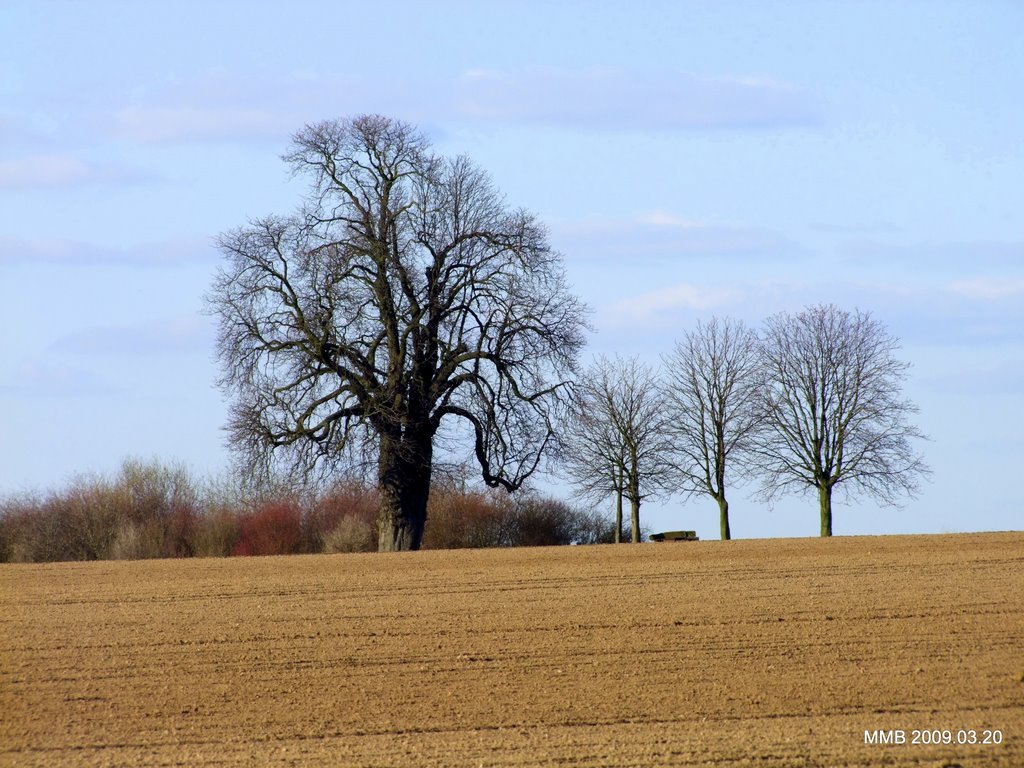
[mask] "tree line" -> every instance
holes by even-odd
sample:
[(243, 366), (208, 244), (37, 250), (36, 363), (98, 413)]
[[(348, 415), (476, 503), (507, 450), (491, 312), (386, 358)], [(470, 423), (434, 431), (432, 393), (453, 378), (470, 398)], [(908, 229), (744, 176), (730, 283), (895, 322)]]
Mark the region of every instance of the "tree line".
[(423, 133), (408, 123), (375, 114), (310, 124), (295, 134), (283, 161), (309, 186), (293, 213), (262, 216), (219, 236), (224, 259), (206, 296), (208, 311), (216, 320), (220, 383), (232, 403), (225, 433), (239, 474), (258, 486), (284, 478), (292, 487), (326, 488), (343, 478), (360, 477), (375, 488), (377, 549), (404, 550), (422, 547), (438, 461), (467, 452), (484, 487), (516, 493), (554, 460), (569, 468), (582, 495), (612, 494), (632, 505), (632, 538), (638, 538), (641, 499), (668, 490), (712, 495), (722, 510), (723, 536), (729, 536), (727, 489), (736, 478), (757, 475), (766, 495), (813, 486), (820, 496), (823, 535), (831, 533), (831, 494), (839, 485), (868, 491), (887, 501), (895, 490), (912, 491), (925, 466), (911, 448), (913, 407), (898, 394), (906, 366), (894, 358), (896, 343), (870, 315), (824, 307), (771, 318), (757, 337), (727, 320), (700, 326), (667, 360), (657, 388), (653, 373), (634, 361), (611, 361), (581, 372), (579, 359), (589, 329), (586, 306), (569, 289), (560, 254), (551, 247), (544, 225), (528, 210), (510, 207), (487, 174), (468, 158), (440, 156)]
[[(342, 478), (318, 488), (300, 488), (280, 481), (254, 485), (237, 476), (199, 478), (181, 465), (134, 460), (126, 460), (114, 475), (78, 476), (61, 488), (0, 498), (0, 562), (49, 562), (56, 561), (285, 555), (375, 551), (378, 547), (380, 498), (376, 488), (353, 478)], [(431, 522), (421, 545), (425, 549), (437, 549), (611, 543), (613, 534), (609, 517), (540, 493), (525, 491), (514, 495), (467, 485), (452, 471), (435, 480), (428, 511)]]
[(797, 488), (817, 490), (823, 536), (832, 532), (832, 493), (838, 487), (865, 491), (888, 503), (897, 491), (913, 493), (926, 468), (910, 441), (921, 436), (909, 420), (915, 409), (899, 392), (908, 367), (896, 359), (897, 342), (870, 314), (824, 306), (772, 317), (757, 334), (732, 321), (714, 320), (697, 328), (666, 358), (661, 376), (635, 361), (602, 361), (584, 373), (578, 364), (588, 326), (586, 306), (569, 290), (560, 255), (550, 246), (544, 225), (525, 209), (509, 207), (487, 174), (466, 157), (435, 154), (426, 136), (410, 124), (374, 114), (308, 125), (296, 134), (284, 160), (310, 186), (294, 213), (261, 217), (219, 237), (225, 261), (207, 295), (208, 310), (218, 321), (219, 382), (232, 400), (227, 436), (241, 472), (260, 479), (286, 475), (308, 484), (355, 472), (372, 479), (379, 497), (379, 550), (417, 549), (422, 545), (437, 453), (468, 448), (483, 485), (514, 493), (550, 459), (560, 459), (583, 496), (615, 495), (620, 518), (623, 499), (630, 501), (633, 537), (638, 537), (640, 501), (657, 493), (709, 494), (720, 506), (723, 538), (730, 537), (727, 490), (735, 480), (756, 477), (766, 498)]
[(786, 492), (810, 492), (817, 496), (821, 536), (833, 535), (833, 492), (838, 488), (868, 495), (885, 504), (894, 504), (905, 495), (914, 495), (928, 469), (912, 442), (924, 437), (909, 419), (917, 408), (900, 393), (909, 365), (897, 359), (898, 340), (867, 312), (844, 310), (833, 305), (815, 305), (796, 313), (779, 313), (769, 318), (760, 333), (735, 320), (714, 318), (689, 331), (663, 359), (660, 371), (633, 358), (600, 358), (584, 373), (572, 396), (561, 447), (566, 473), (581, 494), (594, 499), (615, 496), (616, 529), (621, 529), (624, 499), (630, 503), (632, 530), (637, 531), (642, 500), (660, 495), (709, 496), (718, 505), (721, 539), (731, 539), (729, 492), (738, 483), (756, 481), (762, 498), (769, 501)]

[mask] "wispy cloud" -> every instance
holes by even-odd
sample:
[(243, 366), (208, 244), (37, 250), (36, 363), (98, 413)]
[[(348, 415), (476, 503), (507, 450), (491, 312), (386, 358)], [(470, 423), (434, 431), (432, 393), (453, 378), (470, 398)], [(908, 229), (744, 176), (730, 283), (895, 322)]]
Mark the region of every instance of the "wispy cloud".
[(800, 245), (779, 233), (765, 228), (700, 221), (663, 210), (655, 210), (617, 219), (600, 219), (552, 222), (552, 232), (555, 239), (571, 259), (591, 260), (598, 259), (700, 257), (761, 257), (767, 255), (795, 256), (803, 253)]
[(888, 235), (903, 232), (902, 228), (892, 222), (884, 221), (867, 221), (863, 222), (830, 223), (820, 222), (811, 225), (812, 230), (837, 234), (854, 235)]
[(819, 110), (811, 97), (797, 87), (768, 78), (724, 76), (704, 77), (678, 72), (639, 73), (613, 69), (538, 69), (514, 72), (479, 70), (466, 72), (458, 81), (457, 110), (464, 116), (486, 121), (547, 123), (591, 129), (674, 130), (759, 129), (810, 125), (819, 121)]
[(148, 87), (145, 98), (112, 104), (94, 121), (104, 135), (113, 139), (147, 143), (244, 141), (282, 141), (308, 121), (364, 112), (379, 112), (419, 122), (450, 115), (452, 84), (441, 81), (424, 82), (411, 78), (400, 79), (355, 77), (328, 72), (299, 72), (261, 77), (244, 76), (221, 71), (200, 74), (159, 87)]
[(128, 247), (114, 247), (64, 239), (28, 239), (0, 237), (0, 264), (33, 263), (55, 264), (73, 266), (121, 265), (125, 266), (154, 267), (181, 265), (193, 263), (211, 262), (217, 255), (211, 243), (205, 238), (194, 237)]
[(931, 374), (921, 378), (921, 385), (932, 391), (960, 395), (981, 396), (1018, 395), (1024, 391), (1024, 362), (1017, 360), (998, 360), (944, 370), (940, 374)]
[(97, 184), (118, 184), (143, 182), (149, 179), (149, 175), (137, 169), (116, 165), (90, 162), (69, 154), (37, 154), (11, 160), (0, 161), (0, 189), (39, 188), (51, 188)]
[(966, 263), (977, 269), (985, 268), (1014, 271), (1024, 267), (1024, 242), (987, 240), (956, 242), (923, 242), (909, 243), (857, 238), (840, 243), (835, 250), (850, 266), (884, 268), (888, 273), (894, 269), (905, 268), (920, 273), (942, 271), (961, 274)]
[(664, 227), (668, 228), (690, 230), (707, 228), (707, 224), (696, 220), (680, 216), (661, 209), (642, 213), (635, 217), (635, 222), (656, 227)]
[(188, 140), (212, 140), (235, 139), (240, 137), (276, 139), (295, 129), (294, 123), (286, 113), (254, 108), (176, 107), (144, 107), (134, 106), (119, 110), (114, 114), (112, 130), (117, 137), (142, 142), (162, 142)]
[(209, 349), (211, 342), (211, 326), (202, 318), (195, 315), (185, 315), (134, 325), (108, 326), (88, 329), (62, 337), (51, 345), (50, 350), (57, 353), (90, 356), (128, 356), (133, 357), (188, 353)]
[[(772, 78), (729, 75), (707, 76), (671, 71), (646, 72), (615, 69), (530, 68), (515, 70), (470, 70), (455, 76), (358, 76), (323, 70), (259, 75), (221, 70), (197, 73), (184, 78), (142, 84), (84, 98), (77, 92), (50, 94), (46, 113), (50, 124), (46, 146), (89, 137), (146, 143), (283, 140), (307, 121), (363, 112), (382, 112), (426, 125), (444, 123), (554, 125), (582, 130), (676, 131), (681, 130), (754, 130), (812, 126), (822, 121), (819, 101), (801, 87)], [(0, 135), (27, 127), (26, 120), (0, 116)], [(84, 169), (69, 164), (56, 176), (82, 177)]]
[(0, 380), (0, 395), (35, 398), (44, 397), (74, 397), (112, 394), (113, 390), (101, 381), (93, 372), (73, 365), (44, 363), (28, 360), (10, 371), (6, 381)]
[(947, 287), (948, 291), (954, 294), (968, 299), (986, 301), (994, 301), (1011, 298), (1024, 297), (1024, 278), (1011, 278), (980, 277), (976, 278), (952, 281)]
[(712, 310), (742, 300), (742, 291), (736, 286), (713, 288), (707, 288), (688, 283), (681, 283), (615, 301), (603, 314), (609, 325), (646, 324), (657, 318), (679, 312)]

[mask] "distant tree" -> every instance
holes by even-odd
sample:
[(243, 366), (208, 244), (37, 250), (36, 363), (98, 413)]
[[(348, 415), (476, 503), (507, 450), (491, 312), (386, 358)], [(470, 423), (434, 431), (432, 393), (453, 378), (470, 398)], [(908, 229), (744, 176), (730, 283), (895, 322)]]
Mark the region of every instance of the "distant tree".
[(563, 455), (565, 467), (581, 495), (592, 498), (605, 498), (610, 493), (616, 497), (616, 544), (621, 540), (623, 498), (631, 504), (631, 536), (633, 543), (640, 540), (640, 509), (643, 499), (659, 494), (667, 488), (671, 471), (665, 427), (665, 410), (661, 401), (655, 371), (635, 359), (599, 358), (585, 373), (575, 390), (570, 413), (563, 436)]
[(914, 451), (911, 441), (924, 436), (909, 420), (918, 409), (900, 392), (909, 364), (895, 358), (899, 341), (868, 313), (857, 310), (849, 312), (830, 305), (816, 305), (797, 314), (779, 313), (766, 321), (761, 347), (765, 376), (762, 397), (766, 428), (757, 440), (756, 459), (763, 482), (762, 492), (768, 499), (786, 490), (813, 490), (818, 494), (821, 536), (832, 536), (832, 499), (834, 488), (842, 487), (869, 495), (886, 504), (897, 504), (897, 494), (915, 495), (921, 478), (930, 472), (920, 455)]
[(625, 468), (626, 459), (624, 442), (611, 420), (606, 418), (604, 413), (590, 410), (588, 405), (597, 400), (587, 386), (580, 388), (577, 401), (571, 409), (562, 434), (562, 453), (564, 467), (576, 487), (579, 496), (597, 502), (603, 501), (610, 494), (614, 495), (615, 502), (613, 543), (621, 543), (623, 527), (623, 500), (626, 487)]
[(514, 491), (535, 471), (553, 435), (553, 414), (583, 343), (584, 307), (568, 290), (559, 254), (551, 249), (543, 226), (528, 212), (509, 209), (487, 175), (465, 157), (447, 158), (433, 154), (425, 137), (410, 124), (375, 115), (311, 124), (294, 136), (292, 148), (284, 157), (294, 174), (308, 178), (311, 186), (299, 213), (288, 217), (269, 216), (222, 235), (218, 244), (226, 259), (207, 298), (219, 321), (218, 346), (223, 386), (234, 398), (227, 434), (245, 466), (269, 472), (282, 466), (305, 474), (342, 472), (362, 456), (374, 457), (380, 498), (379, 549), (418, 549), (423, 536), (437, 434), (450, 420), (463, 423), (485, 484)]
[(715, 318), (707, 323), (700, 323), (681, 340), (664, 360), (662, 385), (668, 417), (665, 428), (671, 440), (671, 459), (675, 466), (680, 490), (686, 494), (708, 494), (717, 502), (720, 514), (720, 534), (723, 541), (731, 538), (727, 487), (733, 479), (748, 474), (750, 453), (757, 430), (762, 422), (759, 406), (760, 361), (757, 334), (739, 321)]

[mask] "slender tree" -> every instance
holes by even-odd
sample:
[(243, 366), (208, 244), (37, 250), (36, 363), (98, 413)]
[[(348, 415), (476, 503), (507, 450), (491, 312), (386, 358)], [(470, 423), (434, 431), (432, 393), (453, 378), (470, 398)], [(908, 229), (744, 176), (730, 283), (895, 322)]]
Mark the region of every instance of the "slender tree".
[(615, 499), (614, 543), (621, 543), (623, 528), (623, 498), (625, 491), (625, 469), (626, 459), (624, 443), (612, 422), (602, 408), (603, 401), (599, 389), (593, 386), (589, 371), (584, 383), (579, 386), (560, 436), (562, 462), (580, 497), (602, 502), (611, 492)]
[(671, 468), (668, 458), (668, 443), (664, 426), (665, 417), (655, 372), (635, 359), (599, 358), (586, 372), (574, 392), (570, 415), (563, 437), (563, 456), (567, 470), (582, 495), (599, 499), (612, 492), (616, 499), (616, 543), (621, 540), (623, 498), (631, 505), (631, 538), (634, 543), (640, 541), (640, 510), (642, 501), (665, 490), (668, 486)]
[(766, 321), (761, 347), (765, 376), (761, 394), (766, 427), (757, 444), (757, 464), (763, 480), (762, 492), (768, 499), (785, 490), (815, 491), (819, 500), (821, 536), (832, 536), (832, 496), (837, 487), (867, 494), (886, 504), (897, 504), (900, 494), (915, 495), (922, 477), (930, 472), (920, 455), (913, 449), (912, 440), (924, 437), (909, 420), (918, 409), (900, 393), (910, 364), (897, 360), (898, 340), (867, 312), (849, 312), (830, 305), (816, 305), (797, 314), (779, 313)]
[(665, 426), (672, 443), (671, 457), (676, 468), (680, 490), (686, 494), (708, 494), (718, 503), (721, 539), (731, 539), (727, 485), (749, 473), (749, 460), (754, 438), (762, 421), (759, 406), (760, 363), (757, 334), (739, 321), (714, 318), (710, 322), (698, 324), (695, 330), (688, 332), (664, 360), (662, 388), (669, 417)]
[(297, 215), (265, 217), (221, 236), (219, 245), (226, 258), (207, 299), (219, 321), (218, 350), (222, 368), (221, 384), (233, 398), (228, 437), (246, 467), (268, 472), (281, 467), (304, 474), (341, 472), (362, 455), (374, 456), (380, 500), (380, 550), (418, 549), (422, 538), (437, 438), (443, 423), (462, 422), (485, 484), (514, 491), (534, 472), (553, 436), (553, 415), (582, 345), (585, 309), (566, 287), (560, 256), (549, 247), (544, 227), (526, 211), (509, 209), (487, 175), (464, 157), (449, 158), (433, 155), (425, 137), (409, 124), (375, 115), (311, 124), (294, 136), (292, 148), (284, 157), (295, 175), (309, 179), (310, 189)]

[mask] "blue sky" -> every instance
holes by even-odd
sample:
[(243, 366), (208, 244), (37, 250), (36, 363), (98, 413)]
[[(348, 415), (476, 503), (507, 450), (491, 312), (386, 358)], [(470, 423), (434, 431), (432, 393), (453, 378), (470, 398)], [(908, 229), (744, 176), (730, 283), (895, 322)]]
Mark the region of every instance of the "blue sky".
[[(1024, 143), (1024, 4), (1017, 2), (381, 2), (8, 2), (0, 4), (0, 288), (0, 493), (58, 486), (75, 472), (110, 472), (128, 455), (180, 460), (200, 473), (219, 473), (229, 464), (220, 429), (227, 409), (214, 383), (213, 331), (201, 302), (219, 258), (211, 239), (251, 217), (292, 210), (302, 191), (279, 160), (291, 134), (307, 122), (376, 111), (420, 124), (443, 153), (466, 153), (491, 173), (511, 204), (532, 209), (548, 226), (578, 293), (594, 310), (595, 333), (587, 353), (636, 354), (653, 363), (695, 321), (719, 313), (757, 324), (769, 314), (823, 301), (869, 310), (903, 340), (903, 357), (913, 364), (906, 393), (918, 403), (933, 477), (919, 498), (896, 510), (838, 497), (836, 534), (1020, 529), (1024, 492), (1015, 479), (1024, 463)], [(814, 498), (786, 498), (770, 509), (737, 492), (732, 503), (735, 536), (814, 535), (818, 527)], [(714, 539), (718, 526), (714, 502), (668, 500), (648, 506), (647, 522), (654, 528), (686, 527)]]

